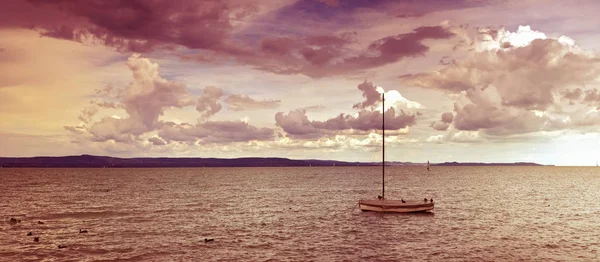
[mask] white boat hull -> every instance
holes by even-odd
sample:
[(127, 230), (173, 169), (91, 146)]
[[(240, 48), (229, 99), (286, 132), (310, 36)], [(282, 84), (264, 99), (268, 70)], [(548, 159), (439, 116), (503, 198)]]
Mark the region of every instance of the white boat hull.
[(406, 201), (406, 203), (403, 203), (399, 200), (359, 200), (359, 209), (363, 211), (385, 212), (400, 213), (424, 212), (429, 211), (434, 209), (434, 203), (421, 201)]

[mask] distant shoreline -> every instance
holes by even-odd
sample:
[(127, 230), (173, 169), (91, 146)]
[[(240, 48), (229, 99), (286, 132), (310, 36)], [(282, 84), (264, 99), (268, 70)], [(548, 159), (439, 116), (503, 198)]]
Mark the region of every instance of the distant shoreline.
[[(183, 158), (153, 157), (155, 158), (120, 158), (104, 156), (84, 155), (77, 156), (63, 156), (49, 157), (45, 156), (35, 157), (0, 157), (0, 167), (5, 168), (25, 167), (40, 168), (140, 168), (179, 167), (297, 167), (304, 166), (308, 167), (313, 166), (380, 166), (382, 162), (353, 162), (329, 160), (317, 160), (311, 159), (299, 160), (284, 158), (263, 157), (225, 158), (199, 158), (195, 157)], [(545, 166), (540, 164), (527, 162), (505, 163), (472, 163), (447, 162), (443, 163), (432, 163), (431, 166)], [(421, 163), (390, 161), (386, 161), (386, 166), (426, 166), (426, 163)]]
[(502, 163), (488, 163), (470, 162), (466, 162), (462, 163), (458, 162), (447, 162), (443, 163), (431, 164), (431, 166), (555, 166), (553, 165), (543, 165), (535, 163), (527, 162)]

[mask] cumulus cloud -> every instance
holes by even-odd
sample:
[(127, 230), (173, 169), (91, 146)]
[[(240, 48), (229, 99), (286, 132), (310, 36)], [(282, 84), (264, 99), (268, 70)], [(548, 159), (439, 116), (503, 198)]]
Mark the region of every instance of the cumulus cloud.
[[(503, 29), (498, 30), (480, 29), (474, 42), (475, 50), (465, 59), (448, 65), (434, 72), (405, 75), (399, 77), (404, 83), (425, 88), (438, 89), (459, 95), (455, 103), (453, 125), (457, 130), (482, 130), (489, 134), (506, 135), (562, 129), (580, 125), (591, 121), (575, 121), (575, 119), (589, 119), (591, 112), (587, 109), (585, 104), (572, 104), (573, 108), (566, 108), (558, 110), (561, 98), (577, 100), (589, 94), (590, 99), (594, 98), (594, 90), (568, 89), (586, 83), (595, 83), (600, 76), (600, 57), (595, 54), (581, 49), (569, 37), (551, 38), (526, 26), (520, 26), (516, 33)], [(432, 124), (435, 129), (441, 130), (448, 129), (444, 121)]]
[[(272, 143), (262, 144), (265, 148), (278, 148), (287, 150), (291, 149), (316, 150), (330, 152), (345, 150), (358, 150), (361, 152), (369, 151), (374, 152), (381, 150), (382, 137), (380, 134), (372, 133), (366, 134), (368, 135), (358, 137), (356, 136), (341, 134), (326, 136), (311, 140), (293, 139), (286, 137), (281, 137)], [(386, 143), (403, 144), (416, 142), (419, 140), (409, 139), (404, 139), (398, 136), (386, 136)]]
[(221, 110), (223, 106), (218, 102), (224, 94), (222, 89), (215, 87), (209, 86), (204, 88), (203, 93), (197, 100), (196, 109), (201, 115), (201, 119), (205, 119), (215, 114)]
[(362, 95), (365, 99), (365, 101), (358, 103), (353, 106), (353, 108), (362, 109), (364, 109), (368, 107), (373, 106), (378, 102), (382, 100), (381, 94), (377, 89), (371, 82), (368, 82), (364, 81), (364, 82), (358, 85), (358, 89), (362, 91)]
[(166, 142), (164, 140), (159, 137), (152, 137), (147, 140), (152, 143), (154, 145), (160, 146), (161, 145), (166, 145)]
[(236, 111), (248, 110), (267, 109), (277, 108), (280, 104), (280, 100), (267, 99), (265, 100), (256, 100), (245, 94), (235, 94), (225, 95), (224, 89), (210, 86), (204, 89), (202, 94), (198, 99), (196, 105), (197, 111), (201, 113), (201, 119), (207, 119), (211, 116), (219, 112), (223, 107), (221, 103), (227, 104), (229, 110)]
[(437, 135), (431, 136), (426, 139), (426, 142), (439, 144), (444, 143), (475, 143), (483, 141), (483, 138), (479, 132), (480, 131), (462, 131), (453, 129), (442, 135)]
[(446, 112), (441, 115), (441, 121), (445, 123), (452, 123), (454, 117), (452, 113), (450, 112)]
[(92, 101), (90, 102), (100, 108), (110, 108), (114, 109), (123, 108), (123, 105), (119, 103), (115, 102), (101, 101), (103, 102), (96, 101)]
[(281, 100), (274, 100), (270, 99), (264, 100), (256, 100), (244, 94), (240, 95), (241, 94), (231, 94), (224, 100), (226, 104), (227, 102), (229, 110), (238, 111), (256, 109), (268, 109), (277, 108), (280, 104)]
[(440, 131), (444, 131), (448, 129), (451, 123), (453, 122), (454, 116), (452, 113), (453, 112), (446, 112), (441, 115), (441, 120), (439, 121), (433, 122), (430, 126), (436, 130)]
[(122, 102), (126, 111), (134, 121), (138, 121), (148, 128), (153, 127), (158, 124), (158, 117), (163, 114), (164, 110), (171, 107), (178, 108), (193, 105), (193, 100), (186, 89), (185, 85), (177, 82), (169, 81), (159, 76), (159, 64), (153, 63), (147, 58), (141, 58), (139, 54), (134, 54), (128, 59), (127, 64), (133, 74), (134, 81), (125, 91)]
[[(209, 86), (205, 88), (202, 95), (195, 101), (182, 83), (166, 80), (159, 75), (159, 65), (135, 53), (128, 59), (127, 64), (132, 73), (134, 80), (123, 90), (115, 93), (116, 89), (110, 86), (96, 92), (98, 96), (105, 96), (109, 99), (118, 99), (118, 102), (92, 101), (93, 106), (86, 107), (82, 112), (80, 119), (84, 124), (77, 126), (68, 126), (64, 128), (69, 131), (81, 141), (105, 142), (110, 141), (121, 143), (144, 146), (153, 145), (160, 146), (165, 145), (172, 141), (183, 141), (193, 143), (238, 142), (256, 140), (270, 140), (273, 136), (273, 129), (256, 127), (241, 121), (204, 121), (222, 109), (220, 101), (224, 95), (223, 89)], [(195, 105), (202, 121), (194, 126), (186, 123), (176, 124), (172, 122), (165, 122), (159, 119), (167, 108), (181, 108)], [(122, 118), (117, 116), (105, 117), (96, 122), (92, 122), (92, 117), (97, 114), (99, 107), (122, 109), (127, 113), (127, 117)], [(158, 137), (142, 138), (154, 131), (158, 131)], [(244, 98), (257, 102), (246, 96), (238, 96)]]
[(274, 130), (271, 128), (259, 128), (242, 121), (209, 121), (197, 124), (198, 125), (167, 123), (158, 133), (159, 137), (168, 142), (172, 141), (197, 142), (201, 144), (216, 143), (224, 143), (250, 141), (272, 140), (274, 135)]
[[(186, 106), (193, 105), (193, 100), (184, 85), (180, 83), (169, 81), (159, 76), (159, 66), (146, 58), (142, 58), (139, 54), (134, 54), (127, 60), (127, 65), (131, 71), (134, 81), (131, 82), (119, 96), (119, 106), (115, 105), (114, 107), (122, 107), (128, 115), (128, 118), (120, 118), (106, 117), (97, 122), (91, 123), (91, 118), (97, 111), (97, 107), (91, 107), (85, 110), (80, 118), (85, 124), (89, 123), (89, 127), (86, 127), (92, 141), (101, 141), (112, 140), (120, 142), (129, 142), (134, 141), (136, 136), (156, 129), (160, 127), (162, 123), (158, 118), (163, 114), (165, 109), (172, 108), (181, 108)], [(108, 87), (96, 93), (107, 95), (114, 89), (112, 87)], [(72, 127), (66, 129), (71, 131), (78, 130), (82, 130)], [(95, 102), (95, 104), (101, 104), (104, 102)]]
[(79, 115), (79, 120), (86, 124), (92, 121), (92, 117), (98, 112), (98, 108), (94, 106), (88, 106), (83, 109), (80, 116)]
[[(361, 110), (354, 114), (342, 114), (324, 121), (313, 120), (309, 120), (305, 110), (301, 109), (293, 110), (286, 114), (283, 112), (278, 112), (275, 116), (276, 125), (280, 127), (289, 135), (296, 138), (317, 138), (326, 135), (331, 135), (336, 134), (342, 131), (349, 131), (364, 132), (374, 130), (381, 130), (382, 126), (382, 107), (380, 93), (384, 92), (383, 88), (374, 86), (366, 81), (358, 85), (358, 89), (363, 93), (364, 101), (353, 106), (355, 109), (360, 108)], [(396, 92), (399, 96), (392, 96), (391, 105), (386, 106), (384, 116), (386, 130), (398, 130), (403, 129), (415, 124), (416, 114), (407, 112), (403, 109), (396, 109), (393, 105), (407, 106), (416, 104), (421, 105), (403, 98), (397, 90), (391, 90)], [(371, 110), (365, 110), (365, 108), (370, 106)]]
[(362, 102), (358, 103), (353, 106), (354, 109), (378, 108), (381, 112), (383, 104), (382, 98), (382, 94), (385, 93), (385, 102), (386, 106), (385, 110), (390, 108), (394, 108), (399, 111), (408, 110), (425, 109), (420, 103), (406, 99), (401, 93), (396, 90), (390, 90), (386, 92), (382, 87), (375, 86), (370, 82), (365, 81), (358, 85), (358, 89), (362, 92), (362, 96), (366, 99)]
[(285, 132), (290, 135), (296, 137), (318, 137), (322, 136), (322, 131), (313, 126), (311, 121), (308, 118), (305, 110), (294, 110), (286, 114), (279, 112), (275, 115), (275, 119), (277, 126), (282, 127)]
[(567, 90), (562, 90), (563, 98), (571, 100), (578, 100), (583, 96), (583, 92), (581, 88), (575, 88), (577, 89)]

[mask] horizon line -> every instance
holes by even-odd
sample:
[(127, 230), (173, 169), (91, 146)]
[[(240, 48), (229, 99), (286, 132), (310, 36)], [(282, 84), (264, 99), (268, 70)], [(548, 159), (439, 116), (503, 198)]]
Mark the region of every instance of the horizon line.
[[(379, 163), (382, 161), (360, 161), (329, 159), (321, 159), (315, 158), (307, 159), (280, 157), (249, 156), (235, 157), (210, 157), (188, 156), (144, 156), (120, 157), (105, 155), (81, 154), (76, 155), (48, 155), (26, 156), (0, 156), (0, 159), (22, 159), (47, 158), (83, 157), (85, 156), (96, 157), (102, 157), (120, 159), (138, 159), (142, 158), (157, 159), (161, 158), (174, 159), (217, 159), (230, 160), (254, 158), (255, 159), (283, 159), (295, 161), (329, 161), (334, 162), (355, 163), (359, 164), (363, 163), (368, 164)], [(426, 164), (428, 161), (432, 164), (484, 164), (488, 165), (499, 164), (520, 164), (518, 163), (535, 164), (541, 166), (554, 166), (577, 167), (584, 167), (595, 166), (593, 165), (567, 165), (541, 164), (536, 162), (526, 161), (498, 162), (457, 161), (431, 162), (430, 160), (419, 162), (396, 160), (386, 160), (385, 163), (398, 163), (421, 164)]]

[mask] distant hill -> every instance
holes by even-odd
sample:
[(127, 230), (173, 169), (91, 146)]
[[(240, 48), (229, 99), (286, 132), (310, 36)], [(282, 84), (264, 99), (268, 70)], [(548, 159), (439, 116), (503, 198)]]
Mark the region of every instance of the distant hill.
[[(164, 157), (150, 158), (118, 158), (105, 156), (83, 155), (78, 156), (40, 157), (0, 157), (0, 167), (70, 167), (100, 168), (104, 167), (111, 168), (136, 167), (262, 167), (305, 166), (379, 166), (382, 162), (351, 162), (328, 160), (317, 160), (313, 159), (303, 160), (296, 160), (285, 158), (266, 158), (252, 157), (227, 159), (223, 158), (168, 158)], [(540, 165), (533, 163), (465, 163), (449, 162), (447, 163), (432, 164), (432, 166), (472, 166), (495, 165), (536, 166)], [(422, 166), (427, 165), (424, 163), (400, 162), (386, 161), (386, 166)]]
[(526, 162), (506, 163), (489, 163), (469, 162), (464, 163), (454, 162), (445, 162), (443, 163), (431, 164), (431, 166), (543, 166), (543, 165), (535, 163)]
[(349, 162), (326, 160), (295, 160), (284, 158), (263, 158), (253, 157), (228, 159), (220, 158), (168, 158), (164, 157), (150, 158), (119, 158), (103, 156), (85, 155), (79, 156), (43, 157), (0, 157), (0, 166), (5, 167), (90, 167), (100, 168), (105, 167), (109, 168), (132, 167), (259, 167), (282, 166), (346, 166), (369, 165), (380, 165), (376, 163), (369, 163)]

